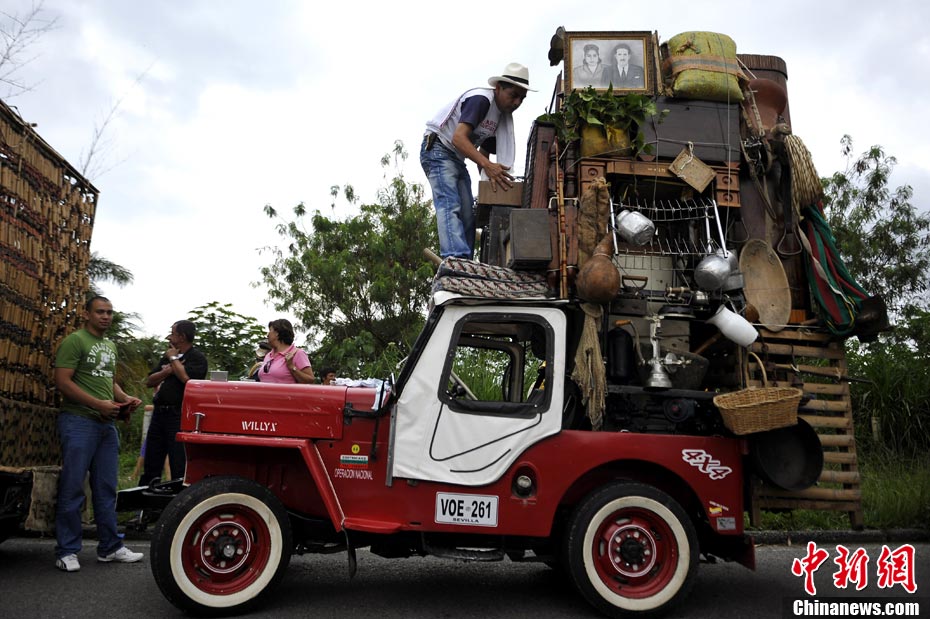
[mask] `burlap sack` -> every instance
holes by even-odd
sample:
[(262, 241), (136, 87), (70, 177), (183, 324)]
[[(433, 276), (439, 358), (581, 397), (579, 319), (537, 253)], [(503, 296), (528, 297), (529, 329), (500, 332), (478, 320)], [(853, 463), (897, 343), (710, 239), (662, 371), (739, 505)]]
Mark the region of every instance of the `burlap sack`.
[(743, 98), (741, 81), (746, 83), (747, 79), (740, 69), (736, 56), (736, 44), (731, 38), (723, 34), (708, 32), (686, 32), (674, 36), (667, 43), (668, 56), (663, 62), (663, 72), (670, 80), (674, 97), (734, 103), (742, 102)]

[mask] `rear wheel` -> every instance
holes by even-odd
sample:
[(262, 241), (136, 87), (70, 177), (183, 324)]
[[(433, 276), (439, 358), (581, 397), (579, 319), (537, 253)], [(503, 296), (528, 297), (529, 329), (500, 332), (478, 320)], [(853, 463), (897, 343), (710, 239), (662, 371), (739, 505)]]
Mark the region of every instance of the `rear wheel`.
[(625, 482), (612, 484), (590, 494), (574, 511), (564, 543), (564, 557), (574, 585), (592, 605), (607, 615), (617, 617), (665, 611), (685, 597), (693, 582), (698, 564), (698, 548), (694, 526), (679, 504), (667, 494), (653, 487), (637, 483)]
[(177, 607), (194, 614), (213, 615), (238, 613), (258, 605), (283, 575), (290, 559), (292, 544), (290, 525), (286, 512), (280, 501), (266, 488), (253, 481), (234, 477), (208, 478), (185, 490), (167, 507), (153, 532), (151, 569), (164, 596)]

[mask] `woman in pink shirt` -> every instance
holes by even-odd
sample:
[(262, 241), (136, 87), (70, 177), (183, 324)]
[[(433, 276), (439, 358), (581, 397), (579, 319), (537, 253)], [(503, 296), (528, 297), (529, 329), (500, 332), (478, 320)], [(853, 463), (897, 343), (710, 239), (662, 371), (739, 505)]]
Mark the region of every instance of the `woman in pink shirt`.
[(290, 322), (285, 319), (278, 319), (270, 322), (267, 337), (268, 342), (271, 346), (271, 350), (265, 355), (263, 364), (257, 375), (260, 382), (275, 383), (314, 383), (314, 376), (310, 362), (306, 352), (294, 346), (294, 331)]

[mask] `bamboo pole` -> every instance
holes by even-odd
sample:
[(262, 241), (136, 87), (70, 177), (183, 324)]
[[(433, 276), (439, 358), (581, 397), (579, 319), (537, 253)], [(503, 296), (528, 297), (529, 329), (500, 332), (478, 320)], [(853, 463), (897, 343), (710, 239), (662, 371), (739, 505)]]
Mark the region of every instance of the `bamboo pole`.
[(560, 286), (559, 299), (568, 299), (567, 266), (567, 255), (566, 222), (564, 195), (564, 181), (560, 163), (558, 145), (557, 141), (555, 145), (556, 157), (556, 175), (557, 197), (559, 245), (559, 264)]

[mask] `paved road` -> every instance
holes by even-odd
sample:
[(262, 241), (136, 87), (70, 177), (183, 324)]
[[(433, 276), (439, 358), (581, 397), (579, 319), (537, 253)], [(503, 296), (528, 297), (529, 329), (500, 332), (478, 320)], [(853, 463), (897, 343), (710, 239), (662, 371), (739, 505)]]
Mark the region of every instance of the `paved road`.
[[(350, 617), (354, 619), (496, 617), (513, 618), (600, 617), (552, 570), (538, 564), (515, 564), (508, 561), (488, 564), (465, 564), (430, 558), (387, 560), (361, 551), (357, 577), (349, 583), (344, 554), (293, 557), (288, 574), (267, 607), (249, 617)], [(99, 564), (94, 561), (93, 540), (84, 547), (81, 572), (66, 575), (53, 567), (53, 540), (19, 538), (0, 543), (0, 617), (66, 617), (70, 619), (114, 617), (177, 617), (182, 615), (162, 597), (150, 573), (148, 541), (133, 541), (128, 545), (147, 554), (142, 563), (126, 565)], [(668, 617), (760, 619), (766, 617), (782, 617), (782, 599), (805, 597), (801, 579), (790, 574), (792, 561), (805, 555), (803, 545), (758, 547), (756, 573), (734, 564), (700, 565), (697, 582), (685, 606)], [(930, 542), (915, 543), (915, 575), (919, 591), (910, 597), (900, 585), (882, 591), (876, 587), (874, 568), (882, 544), (846, 544), (850, 551), (862, 547), (869, 554), (869, 587), (858, 595), (922, 598), (923, 616), (930, 616)], [(831, 585), (836, 545), (820, 544), (831, 556), (814, 576), (820, 600), (840, 593)]]

